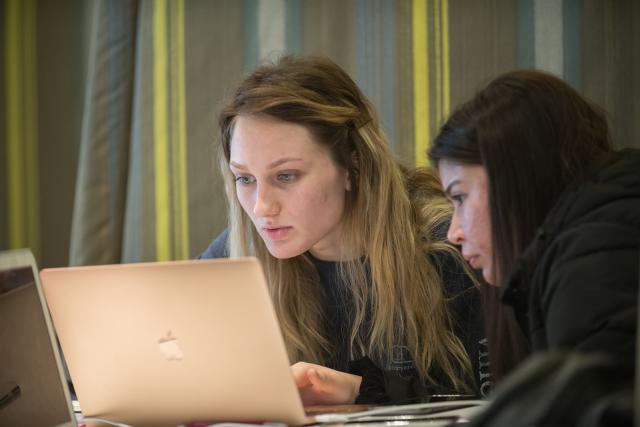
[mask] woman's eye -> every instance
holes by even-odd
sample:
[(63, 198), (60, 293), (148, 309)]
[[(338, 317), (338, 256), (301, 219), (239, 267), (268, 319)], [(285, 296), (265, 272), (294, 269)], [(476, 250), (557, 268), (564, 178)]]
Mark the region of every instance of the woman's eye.
[(279, 173), (277, 176), (278, 181), (286, 183), (290, 183), (295, 181), (297, 177), (298, 176), (294, 173)]
[(452, 195), (450, 198), (455, 205), (458, 206), (462, 205), (462, 204), (464, 200), (464, 195)]
[(243, 185), (247, 185), (252, 184), (255, 180), (256, 179), (250, 176), (235, 176), (237, 177), (235, 179), (236, 183)]

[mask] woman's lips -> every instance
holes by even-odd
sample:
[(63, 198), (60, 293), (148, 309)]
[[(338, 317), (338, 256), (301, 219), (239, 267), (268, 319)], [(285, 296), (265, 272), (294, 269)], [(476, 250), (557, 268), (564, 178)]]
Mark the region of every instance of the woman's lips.
[(477, 269), (479, 268), (477, 264), (478, 260), (478, 256), (471, 256), (466, 258), (468, 262), (471, 266), (472, 268)]
[(288, 226), (283, 227), (271, 227), (267, 228), (267, 227), (263, 228), (264, 233), (266, 234), (269, 239), (274, 241), (281, 240), (285, 239), (288, 235), (292, 228), (292, 227)]

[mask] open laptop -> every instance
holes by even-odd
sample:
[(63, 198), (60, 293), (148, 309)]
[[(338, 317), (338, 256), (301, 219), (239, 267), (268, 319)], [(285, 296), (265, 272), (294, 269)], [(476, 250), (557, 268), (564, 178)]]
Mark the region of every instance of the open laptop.
[[(313, 416), (307, 416), (291, 373), (285, 346), (260, 264), (256, 258), (243, 258), (44, 269), (41, 274), (44, 292), (84, 417), (97, 418), (139, 427), (187, 425), (192, 422), (253, 422), (281, 422), (296, 425), (318, 422), (332, 423), (413, 410), (436, 412), (434, 416), (443, 417), (454, 402), (435, 403), (436, 408), (424, 408), (424, 404), (382, 408), (356, 413), (338, 413), (365, 408), (316, 408)], [(480, 402), (470, 401), (460, 407), (475, 406)], [(433, 422), (429, 426), (445, 425)]]
[(34, 258), (29, 250), (0, 251), (0, 426), (25, 427), (68, 427), (77, 426), (67, 385), (50, 319), (45, 305)]
[(173, 426), (200, 421), (275, 421), (290, 424), (302, 424), (314, 421), (305, 412), (290, 370), (287, 353), (259, 262), (253, 258), (185, 261), (44, 269), (41, 274), (44, 292), (75, 389), (83, 415), (138, 426)]

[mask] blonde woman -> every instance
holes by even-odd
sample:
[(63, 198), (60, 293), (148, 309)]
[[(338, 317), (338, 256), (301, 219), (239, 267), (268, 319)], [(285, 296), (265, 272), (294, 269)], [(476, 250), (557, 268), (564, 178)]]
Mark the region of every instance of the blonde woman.
[(401, 167), (390, 151), (372, 106), (345, 71), (326, 58), (284, 58), (276, 63), (260, 67), (242, 82), (219, 117), (221, 133), (221, 168), (225, 179), (229, 210), (229, 228), (202, 254), (202, 258), (254, 255), (262, 262), (302, 399), (305, 405), (416, 400), (443, 393), (473, 393), (481, 387), (478, 365), (482, 341), (476, 290), (462, 269), (456, 249), (442, 240), (451, 211), (436, 177), (425, 170), (411, 170)]

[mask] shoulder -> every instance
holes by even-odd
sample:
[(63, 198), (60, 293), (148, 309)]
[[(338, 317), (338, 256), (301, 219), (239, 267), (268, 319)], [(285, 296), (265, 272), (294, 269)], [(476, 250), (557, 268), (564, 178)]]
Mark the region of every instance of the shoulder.
[(208, 247), (197, 259), (201, 259), (224, 258), (229, 257), (228, 240), (229, 234), (229, 230), (225, 229), (212, 241)]
[[(610, 163), (593, 176), (565, 194), (549, 214), (532, 245), (525, 252), (524, 274), (520, 279), (529, 296), (529, 330), (535, 348), (568, 346), (590, 351), (606, 349), (610, 352), (623, 354), (629, 352), (628, 346), (620, 344), (635, 336), (634, 326), (637, 321), (637, 302), (640, 243), (640, 151), (630, 150), (618, 154)], [(600, 319), (608, 319), (605, 325)]]
[(640, 225), (640, 150), (627, 149), (612, 155), (609, 161), (599, 171), (583, 181), (575, 184), (567, 189), (547, 216), (542, 227), (543, 231), (549, 235), (559, 235), (566, 231), (581, 225), (599, 223), (626, 225), (637, 229)]
[(443, 289), (446, 297), (455, 297), (464, 293), (471, 289), (475, 289), (472, 279), (465, 270), (462, 264), (462, 259), (457, 257), (453, 253), (443, 250), (431, 251), (428, 255), (430, 261), (434, 264), (438, 271), (443, 285)]
[[(602, 273), (617, 267), (609, 262), (611, 256), (618, 259), (626, 253), (637, 261), (638, 243), (640, 239), (640, 150), (624, 150), (612, 156), (611, 160), (595, 174), (567, 189), (547, 215), (532, 242), (520, 257), (519, 266), (512, 276), (513, 285), (533, 279), (535, 274), (537, 281), (545, 285), (549, 283), (548, 275), (554, 272), (555, 277), (563, 271), (557, 268), (564, 266), (578, 266), (583, 268), (583, 273), (595, 266), (593, 262), (600, 259), (608, 261), (596, 271)], [(507, 288), (511, 287), (512, 283), (507, 283)], [(584, 277), (591, 283), (590, 277)]]
[(538, 253), (547, 255), (545, 262), (540, 262), (540, 267), (556, 266), (581, 260), (610, 259), (603, 252), (617, 252), (616, 258), (628, 251), (637, 261), (638, 242), (640, 238), (640, 150), (625, 150), (616, 154), (609, 163), (589, 179), (564, 194), (548, 215), (534, 243), (538, 246)]

